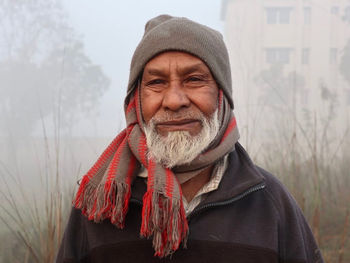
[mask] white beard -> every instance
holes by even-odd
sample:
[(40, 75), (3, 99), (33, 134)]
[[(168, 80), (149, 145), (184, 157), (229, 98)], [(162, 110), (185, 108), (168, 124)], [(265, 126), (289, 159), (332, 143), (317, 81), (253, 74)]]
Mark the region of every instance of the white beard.
[(178, 131), (168, 132), (167, 136), (163, 136), (158, 133), (155, 126), (156, 121), (154, 116), (144, 128), (148, 150), (148, 157), (152, 159), (166, 167), (171, 168), (175, 166), (187, 164), (191, 162), (200, 154), (205, 151), (211, 142), (213, 141), (219, 130), (218, 110), (216, 110), (209, 119), (209, 120), (201, 113), (200, 119), (202, 127), (201, 131), (196, 135), (192, 136), (188, 131)]

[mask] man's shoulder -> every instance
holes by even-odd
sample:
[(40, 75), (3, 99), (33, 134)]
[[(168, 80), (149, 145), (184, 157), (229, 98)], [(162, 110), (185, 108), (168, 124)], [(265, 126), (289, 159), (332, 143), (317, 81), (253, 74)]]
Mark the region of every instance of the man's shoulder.
[[(249, 155), (241, 144), (236, 143), (235, 147), (235, 151), (231, 152), (231, 159), (235, 159), (238, 161), (231, 161), (232, 165), (236, 165), (240, 167), (236, 172), (244, 170), (246, 174), (247, 172), (253, 176), (262, 178), (265, 183), (268, 190), (275, 194), (282, 193), (289, 193), (287, 189), (279, 179), (274, 175), (260, 166), (255, 164), (251, 159)], [(236, 155), (239, 158), (235, 158)], [(246, 176), (248, 175), (243, 175)]]
[(265, 185), (266, 183), (266, 188), (270, 191), (275, 194), (282, 193), (289, 193), (286, 187), (277, 177), (277, 176), (271, 173), (258, 165), (254, 165), (256, 169), (261, 175), (264, 179)]
[[(266, 196), (274, 205), (278, 211), (279, 214), (283, 214), (292, 212), (291, 210), (300, 215), (301, 211), (297, 202), (293, 196), (284, 184), (274, 175), (259, 166), (255, 166), (258, 172), (263, 176), (265, 184), (264, 192)], [(286, 212), (289, 210), (290, 212)]]
[(235, 146), (235, 151), (231, 155), (231, 163), (234, 167), (236, 165), (240, 168), (232, 170), (237, 174), (234, 181), (245, 182), (249, 181), (256, 182), (264, 185), (263, 191), (268, 199), (274, 203), (274, 205), (280, 212), (286, 208), (290, 208), (294, 209), (298, 206), (295, 200), (288, 190), (286, 186), (274, 175), (268, 171), (261, 167), (257, 165), (250, 159), (249, 155), (242, 146), (238, 142)]
[[(278, 214), (279, 220), (279, 235), (280, 243), (282, 244), (281, 253), (286, 258), (300, 258), (301, 263), (303, 258), (307, 262), (323, 262), (323, 261), (320, 251), (317, 246), (310, 228), (304, 216), (302, 211), (297, 202), (284, 184), (275, 176), (259, 166), (255, 166), (257, 171), (264, 177), (265, 187), (263, 193), (273, 204)], [(291, 252), (294, 248), (296, 252), (300, 247), (305, 249), (299, 251), (298, 253)]]

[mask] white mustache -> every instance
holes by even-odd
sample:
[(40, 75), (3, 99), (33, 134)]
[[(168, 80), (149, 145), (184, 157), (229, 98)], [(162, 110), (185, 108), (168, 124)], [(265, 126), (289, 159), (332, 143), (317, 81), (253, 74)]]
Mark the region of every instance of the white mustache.
[(187, 111), (185, 112), (180, 112), (176, 113), (172, 112), (166, 112), (160, 116), (155, 116), (149, 121), (155, 124), (166, 122), (177, 121), (187, 119), (197, 120), (203, 122), (206, 118), (203, 113), (199, 112), (200, 113), (195, 113)]

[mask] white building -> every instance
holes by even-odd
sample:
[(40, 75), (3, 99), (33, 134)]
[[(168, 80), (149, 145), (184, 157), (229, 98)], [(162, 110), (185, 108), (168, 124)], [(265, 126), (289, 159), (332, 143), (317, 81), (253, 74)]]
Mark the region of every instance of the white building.
[[(237, 108), (242, 137), (255, 137), (248, 129), (258, 132), (276, 124), (276, 119), (271, 119), (271, 112), (283, 113), (279, 115), (291, 116), (298, 121), (294, 126), (303, 125), (312, 118), (322, 120), (328, 114), (337, 117), (338, 125), (349, 127), (350, 105), (350, 85), (343, 78), (339, 71), (339, 66), (345, 44), (350, 40), (350, 0), (223, 0), (222, 17), (225, 23), (225, 36), (231, 59), (231, 63), (235, 104)], [(330, 107), (336, 103), (335, 114), (330, 114)]]

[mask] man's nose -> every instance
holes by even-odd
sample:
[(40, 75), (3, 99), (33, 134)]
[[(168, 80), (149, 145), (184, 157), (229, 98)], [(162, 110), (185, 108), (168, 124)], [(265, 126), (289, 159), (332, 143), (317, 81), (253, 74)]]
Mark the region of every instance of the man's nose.
[(177, 111), (183, 108), (189, 107), (191, 102), (190, 101), (187, 94), (185, 89), (180, 81), (171, 81), (168, 88), (167, 89), (164, 96), (162, 105), (166, 110)]

